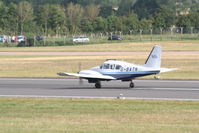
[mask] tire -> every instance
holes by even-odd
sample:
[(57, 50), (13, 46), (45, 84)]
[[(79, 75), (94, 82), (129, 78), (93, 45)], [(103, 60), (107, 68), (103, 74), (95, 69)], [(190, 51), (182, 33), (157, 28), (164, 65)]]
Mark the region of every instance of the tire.
[(133, 82), (130, 83), (130, 88), (134, 88), (135, 86)]
[(101, 84), (100, 83), (96, 83), (95, 86), (97, 88), (101, 88)]

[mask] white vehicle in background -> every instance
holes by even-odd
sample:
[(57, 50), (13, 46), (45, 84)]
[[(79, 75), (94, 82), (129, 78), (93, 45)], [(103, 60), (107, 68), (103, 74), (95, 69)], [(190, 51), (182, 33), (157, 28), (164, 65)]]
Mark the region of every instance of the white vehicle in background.
[(26, 36), (20, 35), (15, 38), (17, 38), (17, 42), (24, 42), (25, 41), (25, 37)]
[(90, 40), (88, 37), (84, 36), (76, 36), (74, 37), (73, 38), (73, 42), (89, 42)]
[(1, 42), (5, 43), (7, 40), (7, 36), (3, 35), (0, 35), (0, 42)]

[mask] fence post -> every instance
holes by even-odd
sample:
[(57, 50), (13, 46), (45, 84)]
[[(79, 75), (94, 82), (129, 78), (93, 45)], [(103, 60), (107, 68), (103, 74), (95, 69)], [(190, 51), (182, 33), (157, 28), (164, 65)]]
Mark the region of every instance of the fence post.
[(119, 31), (120, 37), (121, 39), (122, 35), (122, 31)]
[(160, 27), (161, 40), (162, 41), (163, 40), (162, 36), (163, 32), (163, 28)]
[(33, 36), (33, 46), (35, 46), (36, 36)]
[(171, 34), (171, 39), (172, 41), (173, 31), (173, 27), (170, 28)]
[(151, 39), (152, 42), (153, 40), (153, 29), (150, 29)]
[(191, 36), (193, 33), (193, 27), (191, 27)]
[(66, 45), (66, 35), (64, 35), (64, 45)]
[(141, 29), (139, 29), (140, 33), (140, 41), (142, 41), (142, 34), (143, 30)]
[(181, 40), (182, 40), (183, 28), (184, 27), (180, 27), (181, 31)]

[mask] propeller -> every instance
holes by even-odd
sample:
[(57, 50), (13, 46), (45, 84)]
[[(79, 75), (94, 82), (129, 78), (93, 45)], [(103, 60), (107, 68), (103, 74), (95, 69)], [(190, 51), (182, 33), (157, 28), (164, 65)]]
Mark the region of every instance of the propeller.
[[(78, 74), (81, 70), (82, 65), (80, 61), (78, 64)], [(82, 85), (83, 83), (83, 79), (81, 78), (79, 78), (79, 84)]]
[(79, 84), (82, 85), (83, 83), (83, 79), (81, 78), (79, 78)]

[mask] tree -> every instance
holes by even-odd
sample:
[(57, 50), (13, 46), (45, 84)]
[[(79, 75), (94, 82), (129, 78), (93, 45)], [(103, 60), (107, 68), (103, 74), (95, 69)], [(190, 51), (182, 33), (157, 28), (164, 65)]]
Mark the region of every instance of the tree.
[(158, 0), (138, 0), (133, 6), (132, 8), (136, 14), (137, 14), (139, 19), (146, 18), (148, 18), (156, 12), (156, 11), (160, 6), (157, 1)]
[(22, 1), (24, 2), (20, 2), (18, 5), (18, 13), (20, 25), (21, 26), (20, 31), (22, 35), (24, 31), (24, 25), (26, 22), (26, 24), (31, 21), (32, 21), (34, 17), (33, 16), (33, 9), (31, 3), (30, 3), (26, 1)]
[(114, 15), (110, 16), (107, 18), (107, 25), (108, 31), (122, 31), (123, 30), (123, 26), (122, 22), (119, 17), (118, 17)]
[(132, 13), (130, 14), (126, 15), (128, 16), (123, 16), (122, 20), (125, 27), (125, 29), (124, 27), (125, 31), (134, 30), (138, 30), (139, 28), (139, 21), (136, 14)]
[(119, 7), (117, 13), (117, 14), (121, 16), (125, 15), (129, 15), (128, 14), (133, 12), (132, 7), (136, 1), (137, 0), (124, 0), (126, 1), (121, 1), (119, 5)]
[(45, 29), (44, 32), (45, 32), (45, 36), (49, 35), (48, 34), (48, 22), (49, 24), (48, 20), (49, 22), (50, 10), (50, 5), (48, 4), (44, 5), (43, 5), (39, 7), (39, 10), (37, 14), (37, 18), (36, 21), (37, 19), (37, 24), (41, 26)]
[(10, 27), (6, 27), (10, 30), (8, 31), (13, 34), (14, 31), (14, 34), (18, 34), (18, 28), (19, 22), (18, 21), (19, 19), (17, 13), (17, 5), (12, 3), (11, 2), (8, 6), (7, 15), (7, 20), (8, 18), (7, 23), (9, 26)]
[(85, 33), (92, 32), (94, 31), (93, 22), (87, 19), (83, 19), (81, 22), (81, 27), (80, 25), (81, 31), (85, 32), (83, 33), (87, 32)]
[(61, 31), (62, 28), (64, 28), (65, 20), (66, 20), (64, 10), (60, 5), (51, 5), (50, 8), (49, 16), (49, 20), (47, 21), (49, 21), (49, 25), (52, 30), (58, 35), (58, 32)]
[(102, 6), (104, 7), (100, 7), (99, 17), (100, 16), (106, 18), (109, 16), (114, 15), (114, 10), (113, 12), (112, 6)]
[(1, 11), (0, 16), (0, 26), (2, 31), (5, 31), (6, 30), (8, 25), (7, 24), (7, 8), (4, 4), (4, 3), (0, 1), (0, 13)]
[(115, 7), (119, 5), (121, 1), (124, 1), (122, 0), (95, 0), (95, 3), (102, 6), (102, 7), (109, 6)]
[(142, 19), (141, 21), (140, 19), (139, 25), (139, 29), (145, 30), (149, 30), (152, 29), (152, 20), (148, 19)]
[(182, 27), (185, 29), (182, 31), (187, 32), (188, 32), (188, 29), (193, 26), (192, 25), (190, 18), (189, 20), (189, 16), (185, 15), (182, 16), (179, 16), (176, 24), (177, 27)]
[(101, 17), (97, 17), (95, 21), (94, 19), (93, 27), (94, 25), (94, 31), (99, 32), (106, 32), (107, 30), (107, 20), (106, 19)]
[(75, 4), (71, 3), (67, 6), (66, 11), (66, 16), (68, 21), (69, 27), (70, 32), (72, 33), (76, 33), (80, 24), (82, 17), (83, 13), (83, 9), (79, 4)]
[(167, 6), (162, 6), (161, 8), (157, 9), (157, 10), (154, 15), (153, 18), (153, 26), (157, 28), (164, 27), (170, 27), (174, 25), (175, 23), (175, 12), (173, 12), (173, 10), (169, 8), (165, 7)]
[(98, 17), (100, 10), (99, 6), (97, 5), (92, 4), (85, 7), (85, 14), (86, 18), (88, 18), (90, 20), (95, 20), (96, 18), (97, 17)]
[(194, 27), (199, 27), (199, 12), (191, 12), (188, 16), (189, 20), (191, 21), (191, 25)]

